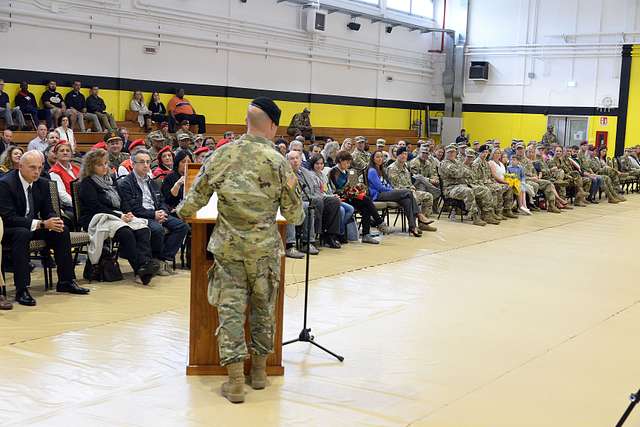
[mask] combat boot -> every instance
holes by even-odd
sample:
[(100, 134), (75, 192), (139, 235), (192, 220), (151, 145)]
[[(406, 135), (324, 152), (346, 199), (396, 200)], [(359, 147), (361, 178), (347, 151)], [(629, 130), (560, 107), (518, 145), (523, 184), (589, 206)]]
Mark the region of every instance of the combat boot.
[(437, 231), (437, 227), (433, 226), (430, 224), (428, 224), (420, 223), (418, 226), (419, 229), (423, 231), (428, 231), (433, 232)]
[(504, 210), (503, 208), (502, 214), (503, 216), (508, 218), (517, 219), (518, 217), (514, 214), (513, 213), (511, 209), (509, 209), (505, 208)]
[(486, 226), (487, 223), (481, 219), (479, 215), (474, 215), (473, 218), (473, 225), (482, 226)]
[(508, 218), (503, 215), (501, 210), (496, 210), (494, 213), (497, 219), (501, 221), (507, 220)]
[(490, 216), (495, 220), (499, 222), (501, 221), (501, 219), (498, 215), (494, 210), (491, 210), (490, 212)]
[(574, 205), (574, 206), (585, 207), (587, 206), (585, 199), (585, 197), (581, 192), (580, 194), (575, 196)]
[(482, 219), (485, 223), (495, 225), (499, 225), (499, 221), (493, 218), (489, 211), (487, 212), (482, 215)]
[(556, 204), (554, 203), (549, 203), (547, 207), (547, 211), (551, 213), (561, 213), (561, 210), (557, 208)]
[(252, 355), (251, 366), (251, 387), (256, 390), (260, 390), (265, 388), (267, 384), (266, 363), (268, 355)]
[(222, 395), (228, 399), (231, 403), (243, 403), (245, 399), (244, 392), (244, 385), (245, 381), (244, 372), (244, 362), (238, 362), (227, 365), (227, 370), (229, 378), (227, 382), (223, 383), (222, 388)]

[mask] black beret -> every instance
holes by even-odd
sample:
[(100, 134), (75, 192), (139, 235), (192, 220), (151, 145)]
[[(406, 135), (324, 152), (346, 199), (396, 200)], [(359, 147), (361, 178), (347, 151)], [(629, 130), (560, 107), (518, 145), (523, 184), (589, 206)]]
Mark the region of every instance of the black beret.
[(402, 154), (403, 153), (407, 152), (407, 148), (405, 147), (399, 147), (396, 152), (396, 156), (398, 156)]
[(481, 153), (490, 149), (489, 148), (486, 144), (484, 144), (479, 147), (478, 152)]
[(264, 97), (260, 97), (255, 99), (250, 104), (260, 109), (277, 125), (279, 125), (280, 115), (281, 117), (281, 111), (279, 107), (271, 99)]

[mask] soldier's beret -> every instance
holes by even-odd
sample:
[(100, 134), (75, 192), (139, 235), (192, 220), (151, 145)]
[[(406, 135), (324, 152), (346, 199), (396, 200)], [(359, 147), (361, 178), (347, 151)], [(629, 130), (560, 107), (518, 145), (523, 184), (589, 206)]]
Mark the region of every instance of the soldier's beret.
[(589, 144), (588, 143), (588, 141), (582, 141), (580, 144), (580, 146), (585, 145)]
[(407, 152), (407, 148), (405, 147), (399, 147), (396, 152), (397, 157), (398, 156), (406, 152)]
[(194, 155), (197, 156), (202, 153), (205, 153), (210, 151), (210, 149), (208, 147), (204, 146), (205, 147), (201, 147), (196, 150), (195, 149)]
[(167, 152), (171, 152), (171, 148), (170, 146), (166, 146), (164, 147), (158, 151), (158, 157), (160, 157), (163, 153)]
[(129, 146), (129, 152), (131, 152), (137, 147), (145, 148), (145, 143), (143, 139), (137, 139), (133, 141), (132, 141), (130, 145)]
[(486, 144), (484, 144), (479, 147), (478, 152), (481, 153), (485, 151), (489, 150), (489, 146)]
[(93, 150), (102, 149), (107, 149), (107, 146), (105, 142), (103, 141), (99, 141), (99, 142), (93, 145), (92, 148)]
[(281, 112), (280, 108), (276, 105), (274, 101), (268, 98), (264, 97), (260, 97), (253, 100), (250, 104), (262, 110), (271, 119), (274, 124), (279, 125), (279, 121), (281, 116)]

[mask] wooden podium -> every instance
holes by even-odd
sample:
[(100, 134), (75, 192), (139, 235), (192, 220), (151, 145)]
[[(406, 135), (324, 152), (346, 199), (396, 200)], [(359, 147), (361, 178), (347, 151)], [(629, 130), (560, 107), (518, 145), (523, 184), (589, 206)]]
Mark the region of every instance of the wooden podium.
[[(213, 264), (213, 256), (207, 250), (207, 245), (217, 219), (217, 198), (215, 193), (208, 205), (199, 210), (195, 216), (186, 220), (191, 226), (191, 261), (190, 306), (189, 358), (186, 370), (186, 375), (227, 375), (226, 368), (220, 366), (217, 338), (214, 334), (218, 327), (218, 317), (216, 308), (210, 305), (207, 298), (208, 282), (207, 272)], [(285, 267), (285, 259), (284, 254), (281, 258), (280, 283), (276, 305), (276, 321), (274, 337), (274, 353), (270, 355), (267, 361), (267, 375), (284, 375), (284, 369), (282, 362), (282, 339)], [(185, 180), (185, 195), (200, 168), (200, 164), (189, 164)], [(286, 220), (279, 215), (277, 221), (280, 234), (284, 241), (286, 233)], [(245, 337), (250, 341), (249, 322), (247, 317), (245, 324)], [(244, 370), (248, 372), (250, 360), (246, 360)]]

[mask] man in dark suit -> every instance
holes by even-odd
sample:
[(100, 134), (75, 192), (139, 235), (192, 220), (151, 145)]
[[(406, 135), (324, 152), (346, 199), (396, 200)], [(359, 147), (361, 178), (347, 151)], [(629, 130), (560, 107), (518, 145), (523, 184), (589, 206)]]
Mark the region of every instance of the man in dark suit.
[(160, 262), (160, 270), (157, 275), (164, 276), (174, 274), (171, 265), (177, 252), (180, 248), (189, 230), (188, 225), (178, 218), (169, 214), (170, 210), (164, 203), (163, 197), (153, 180), (149, 179), (151, 160), (149, 152), (145, 149), (139, 149), (132, 156), (133, 172), (118, 181), (118, 189), (122, 203), (121, 209), (125, 212), (131, 212), (134, 216), (147, 219), (149, 228), (151, 232), (151, 245), (153, 257)]
[(53, 250), (57, 266), (58, 282), (56, 288), (57, 292), (66, 292), (76, 294), (86, 294), (90, 291), (77, 285), (75, 279), (74, 268), (71, 252), (70, 233), (61, 218), (56, 217), (51, 205), (51, 199), (48, 182), (40, 177), (44, 159), (42, 153), (35, 151), (29, 151), (20, 158), (19, 170), (12, 170), (0, 179), (0, 215), (3, 220), (5, 229), (2, 244), (9, 249), (13, 266), (16, 291), (16, 302), (22, 305), (35, 306), (37, 301), (30, 295), (28, 288), (30, 282), (29, 259), (29, 241), (34, 240), (45, 240), (49, 248)]

